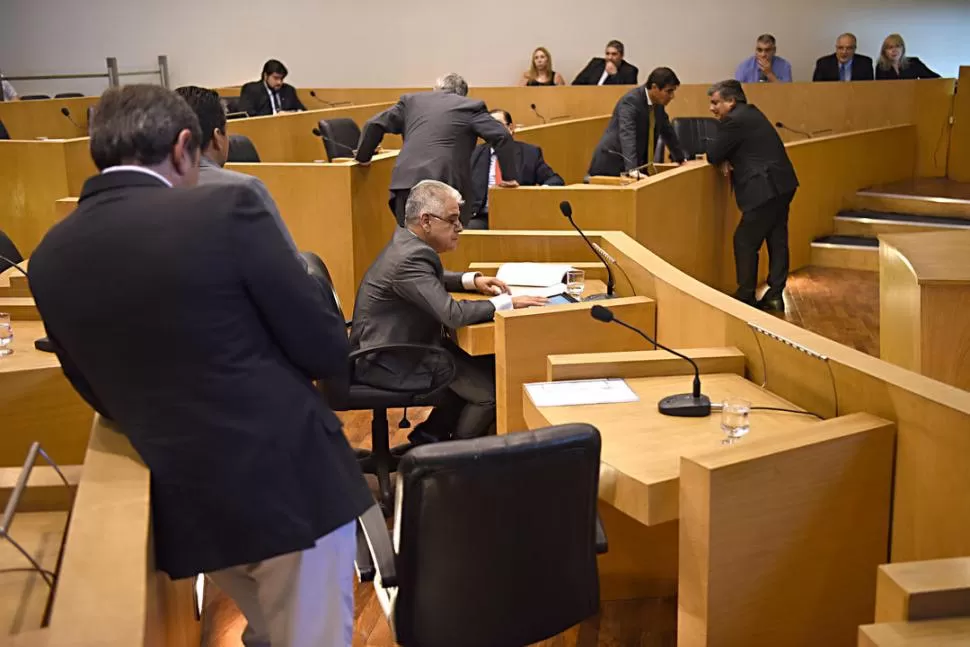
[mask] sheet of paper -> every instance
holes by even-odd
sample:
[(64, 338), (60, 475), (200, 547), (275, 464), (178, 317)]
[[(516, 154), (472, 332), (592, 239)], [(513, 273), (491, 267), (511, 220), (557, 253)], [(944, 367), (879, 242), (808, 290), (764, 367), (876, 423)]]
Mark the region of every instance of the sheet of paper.
[(496, 277), (509, 285), (544, 287), (562, 283), (565, 275), (572, 267), (568, 264), (536, 263), (504, 263), (498, 270)]
[(599, 404), (633, 402), (638, 401), (638, 397), (623, 379), (617, 378), (597, 379), (554, 382), (531, 383), (524, 385), (533, 402), (539, 407), (586, 405)]
[(547, 287), (519, 286), (509, 286), (511, 296), (525, 296), (548, 297), (563, 294), (566, 290), (566, 285), (562, 283), (558, 283)]

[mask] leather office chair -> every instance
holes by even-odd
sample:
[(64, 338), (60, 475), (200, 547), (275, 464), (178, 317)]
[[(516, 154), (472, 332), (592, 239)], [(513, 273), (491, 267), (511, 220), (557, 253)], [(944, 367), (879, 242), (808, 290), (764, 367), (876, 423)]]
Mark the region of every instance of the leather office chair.
[(49, 95), (43, 94), (32, 94), (30, 95), (23, 95), (19, 98), (23, 101), (40, 100), (47, 100), (51, 98)]
[(240, 106), (241, 104), (241, 100), (239, 96), (228, 96), (220, 98), (224, 108), (224, 109), (227, 114), (236, 114), (243, 112)]
[[(672, 120), (671, 125), (688, 160), (695, 159), (698, 154), (706, 153), (710, 141), (716, 136), (718, 125), (717, 119), (704, 117), (679, 117)], [(660, 141), (663, 145), (658, 145), (655, 150), (655, 162), (663, 162), (666, 145), (661, 136)]]
[(11, 138), (8, 131), (4, 125), (2, 121), (0, 121), (0, 140), (10, 140)]
[(67, 92), (63, 93), (59, 93), (55, 94), (54, 99), (68, 98), (80, 98), (86, 96), (82, 93), (78, 92)]
[(260, 159), (255, 146), (247, 136), (235, 134), (229, 136), (230, 142), (227, 162), (246, 163), (259, 163)]
[(331, 163), (335, 158), (350, 158), (354, 157), (361, 133), (360, 128), (351, 118), (338, 118), (329, 120), (320, 120), (318, 126), (328, 159)]
[[(437, 397), (454, 379), (455, 366), (453, 357), (440, 346), (400, 343), (380, 345), (352, 352), (349, 357), (349, 385), (320, 384), (330, 406), (336, 411), (372, 410), (371, 432), (372, 449), (357, 451), (360, 468), (363, 472), (376, 475), (379, 487), (380, 505), (388, 514), (393, 507), (390, 473), (397, 469), (398, 456), (410, 448), (410, 444), (390, 449), (387, 409), (434, 405)], [(354, 378), (356, 360), (376, 352), (387, 353), (406, 353), (427, 369), (428, 381), (419, 388), (397, 388), (367, 384)], [(334, 288), (329, 270), (320, 257), (312, 252), (300, 252), (307, 264), (307, 270), (331, 297), (330, 303), (343, 319), (339, 298)], [(349, 329), (351, 322), (345, 320), (345, 324)]]
[(404, 456), (399, 465), (394, 534), (399, 541), (395, 547), (375, 506), (359, 518), (357, 565), (362, 581), (371, 580), (399, 644), (405, 647), (521, 647), (550, 637), (596, 614), (600, 605), (596, 555), (607, 551), (606, 537), (597, 515), (600, 433), (588, 424), (567, 424), (535, 431), (419, 446)]

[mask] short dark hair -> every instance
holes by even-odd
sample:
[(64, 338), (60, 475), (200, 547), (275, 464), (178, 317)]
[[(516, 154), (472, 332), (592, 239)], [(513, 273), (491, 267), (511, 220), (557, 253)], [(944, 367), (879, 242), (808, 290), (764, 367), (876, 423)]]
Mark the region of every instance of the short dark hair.
[(274, 74), (278, 74), (285, 78), (288, 74), (288, 71), (284, 64), (280, 61), (275, 59), (270, 59), (263, 64), (262, 75), (264, 77)]
[(614, 39), (608, 42), (605, 49), (611, 47), (616, 49), (622, 57), (624, 54), (624, 46), (622, 42)]
[(494, 114), (500, 113), (503, 115), (503, 119), (506, 126), (511, 126), (513, 122), (511, 114), (508, 111), (500, 109), (495, 109), (490, 112), (491, 115), (496, 115)]
[(776, 46), (776, 40), (774, 36), (770, 33), (766, 33), (759, 36), (758, 37), (756, 42), (765, 43), (771, 44), (772, 46)]
[(200, 148), (204, 151), (212, 141), (214, 130), (219, 129), (222, 133), (226, 132), (227, 117), (221, 100), (217, 92), (213, 90), (196, 86), (183, 86), (175, 90), (177, 94), (183, 98), (196, 115), (199, 121), (201, 129), (201, 135)]
[(734, 79), (729, 79), (713, 84), (707, 91), (707, 96), (712, 96), (715, 92), (719, 93), (722, 100), (732, 100), (738, 103), (747, 103), (747, 99), (740, 82)]
[(168, 157), (181, 132), (188, 129), (192, 136), (189, 142), (190, 151), (198, 150), (202, 136), (199, 120), (183, 99), (173, 91), (157, 85), (129, 85), (105, 90), (95, 109), (91, 126), (90, 149), (93, 160), (99, 170), (118, 165), (135, 163), (144, 166), (152, 166), (160, 163)]
[(678, 87), (682, 84), (674, 71), (668, 67), (660, 67), (653, 70), (647, 78), (645, 85), (647, 89), (655, 85), (659, 89), (663, 89), (671, 86)]

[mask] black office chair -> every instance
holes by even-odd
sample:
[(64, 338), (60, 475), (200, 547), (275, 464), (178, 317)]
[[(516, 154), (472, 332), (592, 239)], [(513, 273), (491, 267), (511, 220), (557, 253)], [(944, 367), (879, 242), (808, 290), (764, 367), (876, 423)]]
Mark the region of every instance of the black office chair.
[(23, 257), (11, 239), (0, 229), (0, 255), (8, 260), (0, 259), (0, 272), (5, 271), (11, 267), (10, 263), (6, 261), (11, 261), (18, 264), (23, 261)]
[[(411, 447), (407, 444), (390, 450), (387, 409), (435, 405), (438, 396), (454, 380), (455, 366), (453, 357), (440, 346), (401, 343), (380, 345), (352, 352), (349, 357), (350, 385), (319, 384), (334, 411), (372, 410), (371, 434), (373, 449), (357, 451), (361, 471), (377, 476), (382, 510), (388, 513), (392, 510), (393, 501), (389, 474), (397, 469), (398, 457)], [(402, 381), (402, 387), (369, 384), (355, 379), (355, 367), (357, 360), (375, 353), (402, 354), (413, 360), (416, 371), (415, 379)], [(300, 252), (306, 262), (308, 273), (315, 278), (329, 295), (332, 307), (343, 318), (340, 302), (327, 267), (319, 256), (311, 252)], [(345, 321), (345, 325), (349, 328), (351, 321)], [(416, 374), (419, 368), (421, 378)]]
[[(710, 141), (716, 136), (718, 125), (717, 119), (704, 117), (679, 117), (672, 120), (671, 125), (688, 160), (695, 159), (698, 154), (706, 153)], [(657, 146), (655, 150), (655, 162), (663, 162), (666, 144), (661, 136), (660, 140), (662, 144)]]
[(30, 95), (23, 95), (19, 98), (23, 101), (40, 100), (47, 100), (51, 98), (49, 95), (43, 94), (32, 94)]
[(224, 109), (227, 114), (232, 113), (237, 113), (242, 112), (240, 106), (241, 100), (239, 96), (228, 96), (220, 98), (224, 108)]
[(82, 93), (78, 92), (67, 92), (55, 94), (54, 99), (70, 98), (80, 98), (86, 96)]
[(400, 459), (394, 533), (400, 540), (395, 550), (382, 517), (374, 506), (359, 518), (357, 565), (362, 581), (371, 580), (399, 645), (411, 647), (519, 647), (547, 639), (598, 613), (599, 589), (596, 555), (607, 551), (606, 537), (597, 515), (600, 433), (588, 424), (569, 424), (533, 431), (419, 446)]
[(328, 161), (332, 161), (336, 158), (350, 158), (354, 157), (361, 133), (360, 128), (351, 118), (338, 118), (327, 120), (320, 120), (318, 126), (325, 149)]
[(229, 136), (230, 142), (227, 162), (246, 163), (260, 163), (260, 158), (254, 145), (248, 137), (243, 135), (233, 134)]
[(9, 140), (11, 139), (10, 135), (8, 131), (0, 119), (0, 140)]

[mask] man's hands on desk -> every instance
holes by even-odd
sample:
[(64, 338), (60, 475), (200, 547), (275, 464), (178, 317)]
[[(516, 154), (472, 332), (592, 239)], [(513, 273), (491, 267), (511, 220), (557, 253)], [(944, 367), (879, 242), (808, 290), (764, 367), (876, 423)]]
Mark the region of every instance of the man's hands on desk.
[[(480, 275), (475, 278), (475, 287), (481, 293), (487, 296), (496, 296), (500, 294), (510, 294), (510, 289), (506, 283), (494, 277), (488, 277)], [(512, 297), (512, 304), (515, 309), (528, 307), (545, 305), (547, 301), (546, 297), (524, 296)]]

